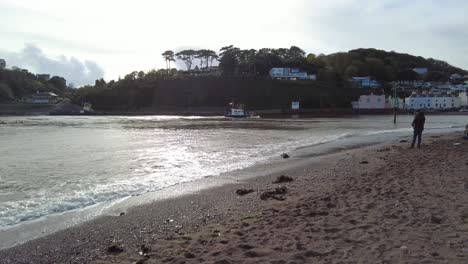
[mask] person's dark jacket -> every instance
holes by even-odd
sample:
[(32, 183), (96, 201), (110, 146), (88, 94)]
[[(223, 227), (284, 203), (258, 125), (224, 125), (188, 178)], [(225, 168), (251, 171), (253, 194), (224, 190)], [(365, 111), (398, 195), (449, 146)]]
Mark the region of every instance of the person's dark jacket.
[(425, 117), (423, 113), (418, 113), (415, 117), (412, 123), (414, 130), (419, 131), (424, 131)]

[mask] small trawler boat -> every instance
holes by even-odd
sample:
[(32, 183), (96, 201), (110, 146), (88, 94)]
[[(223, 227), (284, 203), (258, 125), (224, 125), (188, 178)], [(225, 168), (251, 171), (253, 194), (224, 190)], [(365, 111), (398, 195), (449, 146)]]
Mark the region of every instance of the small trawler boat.
[(225, 117), (239, 118), (243, 118), (251, 116), (243, 109), (237, 108), (231, 108), (225, 115)]
[(259, 118), (259, 116), (252, 112), (249, 112), (245, 111), (243, 105), (239, 105), (235, 106), (234, 103), (230, 103), (231, 108), (225, 113), (225, 117), (236, 118)]

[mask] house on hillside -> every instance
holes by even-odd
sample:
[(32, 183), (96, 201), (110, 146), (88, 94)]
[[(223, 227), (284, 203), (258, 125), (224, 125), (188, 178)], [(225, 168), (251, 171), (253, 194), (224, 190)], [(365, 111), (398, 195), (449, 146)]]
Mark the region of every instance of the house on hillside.
[(417, 74), (421, 76), (425, 76), (428, 72), (428, 68), (414, 68), (413, 71), (417, 73)]
[(272, 68), (269, 73), (270, 77), (274, 79), (281, 80), (316, 80), (316, 75), (309, 75), (309, 74), (305, 72), (301, 72), (298, 68)]
[(35, 104), (56, 104), (58, 101), (59, 96), (52, 92), (38, 92), (35, 94), (30, 95), (26, 100), (27, 102)]
[(462, 79), (462, 75), (458, 74), (454, 74), (450, 75), (450, 80), (455, 80), (453, 81), (460, 80)]
[(376, 88), (380, 87), (380, 83), (374, 80), (372, 80), (370, 76), (366, 76), (368, 77), (353, 77), (349, 80), (358, 88)]

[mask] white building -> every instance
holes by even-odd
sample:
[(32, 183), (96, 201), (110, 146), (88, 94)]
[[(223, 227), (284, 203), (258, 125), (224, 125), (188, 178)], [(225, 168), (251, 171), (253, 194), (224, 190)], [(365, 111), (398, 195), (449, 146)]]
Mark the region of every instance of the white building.
[(419, 74), (417, 75), (423, 76), (427, 74), (428, 73), (428, 69), (426, 68), (415, 68), (412, 70), (416, 72), (417, 73)]
[(354, 109), (386, 109), (388, 106), (388, 102), (385, 97), (385, 95), (377, 95), (371, 94), (369, 95), (361, 95), (358, 101), (352, 103)]
[(460, 102), (460, 106), (463, 107), (464, 107), (468, 106), (468, 93), (466, 92), (462, 92), (459, 94)]
[(413, 110), (426, 109), (445, 110), (457, 108), (460, 108), (461, 104), (461, 98), (450, 95), (444, 94), (446, 95), (430, 95), (424, 94), (420, 95), (414, 94), (406, 98), (406, 107)]
[(406, 107), (409, 109), (419, 110), (420, 109), (430, 109), (432, 105), (432, 99), (430, 96), (426, 95), (418, 95), (414, 94), (409, 97), (407, 97), (405, 101), (406, 103)]
[(450, 77), (451, 80), (458, 80), (462, 79), (462, 76), (459, 74), (452, 74)]
[(272, 68), (269, 73), (270, 77), (274, 79), (281, 80), (298, 80), (296, 79), (305, 80), (316, 80), (316, 75), (309, 75), (309, 74), (305, 72), (301, 72), (298, 68)]
[(380, 83), (374, 80), (372, 80), (370, 76), (366, 76), (368, 77), (353, 77), (349, 80), (352, 82), (359, 88), (375, 88), (380, 87)]
[(32, 94), (29, 98), (26, 99), (27, 102), (37, 104), (56, 104), (58, 101), (58, 95), (52, 92), (37, 92), (36, 94)]
[(432, 103), (431, 108), (434, 109), (446, 109), (459, 108), (460, 106), (460, 98), (458, 97), (447, 95), (437, 95), (433, 97), (432, 98)]

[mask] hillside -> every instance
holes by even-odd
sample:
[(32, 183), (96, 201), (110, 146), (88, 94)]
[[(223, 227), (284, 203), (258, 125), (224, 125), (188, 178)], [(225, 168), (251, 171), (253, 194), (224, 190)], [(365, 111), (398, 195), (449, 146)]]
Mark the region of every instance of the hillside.
[[(318, 56), (319, 63), (327, 67), (332, 69), (345, 78), (360, 76), (371, 76), (379, 81), (396, 81), (404, 78), (408, 78), (407, 71), (416, 68), (427, 68), (429, 73), (434, 72), (440, 73), (442, 80), (448, 80), (451, 74), (457, 73), (463, 75), (468, 74), (466, 70), (453, 66), (444, 61), (434, 59), (430, 58), (426, 59), (422, 57), (407, 54), (374, 49), (356, 49), (345, 52), (341, 52), (328, 55)], [(418, 78), (414, 73), (411, 77)]]
[[(360, 76), (370, 76), (382, 82), (421, 78), (411, 69), (425, 67), (431, 72), (438, 72), (438, 78), (447, 79), (454, 73), (466, 74), (466, 71), (439, 60), (429, 59), (406, 54), (373, 49), (360, 49), (326, 55), (307, 54), (295, 45), (288, 49), (278, 49), (242, 50), (232, 46), (222, 47), (219, 59), (218, 73), (212, 76), (208, 63), (204, 66), (207, 73), (203, 75), (204, 67), (200, 64), (201, 74), (195, 76), (189, 71), (193, 58), (181, 57), (188, 63), (187, 71), (172, 69), (152, 70), (148, 72), (133, 72), (116, 81), (97, 80), (95, 86), (88, 86), (77, 90), (72, 100), (77, 104), (84, 101), (91, 102), (96, 110), (115, 110), (132, 111), (144, 108), (161, 109), (165, 108), (184, 109), (191, 107), (222, 107), (233, 101), (244, 103), (250, 107), (263, 108), (275, 108), (288, 107), (293, 100), (301, 101), (303, 107), (314, 108), (351, 107), (351, 103), (363, 90), (353, 89), (347, 80), (351, 77)], [(295, 67), (308, 72), (317, 74), (317, 81), (285, 81), (271, 80), (267, 72), (273, 67)], [(197, 53), (197, 51), (187, 50), (176, 54), (172, 51), (163, 52), (163, 59), (169, 61), (175, 59), (175, 55), (182, 53)], [(207, 52), (211, 56), (218, 56), (211, 51)]]
[(303, 107), (312, 108), (347, 107), (352, 97), (350, 89), (344, 90), (343, 85), (337, 82), (330, 81), (326, 82), (298, 81), (294, 82), (286, 81), (276, 81), (266, 78), (235, 78), (213, 77), (187, 78), (175, 78), (154, 80), (146, 78), (133, 81), (129, 80), (122, 80), (104, 85), (86, 87), (77, 90), (73, 99), (74, 103), (91, 102), (96, 110), (107, 111), (135, 111), (146, 109), (158, 110), (173, 109), (185, 110), (190, 108), (211, 107), (225, 107), (232, 101), (245, 104), (250, 108), (262, 109), (277, 108), (289, 108), (292, 101), (300, 101)]
[[(10, 69), (0, 68), (0, 101), (9, 101), (21, 98), (37, 91), (50, 91), (62, 96), (71, 96), (74, 103), (91, 102), (96, 110), (113, 110), (132, 111), (150, 107), (151, 109), (224, 106), (231, 101), (245, 103), (251, 107), (266, 108), (287, 107), (292, 100), (299, 100), (305, 108), (351, 107), (350, 102), (362, 91), (354, 90), (348, 82), (349, 78), (359, 76), (369, 76), (383, 83), (400, 80), (421, 79), (412, 68), (428, 68), (429, 72), (424, 79), (437, 78), (438, 81), (447, 81), (450, 75), (455, 73), (466, 75), (467, 71), (453, 66), (443, 61), (400, 53), (374, 49), (359, 49), (325, 55), (306, 54), (303, 50), (295, 46), (288, 48), (273, 49), (265, 48), (257, 50), (252, 49), (244, 50), (231, 46), (221, 48), (219, 55), (209, 50), (192, 51), (188, 50), (177, 53), (167, 51), (163, 53), (163, 59), (169, 62), (176, 59), (185, 61), (188, 71), (172, 69), (151, 70), (147, 72), (135, 71), (116, 81), (107, 82), (102, 79), (96, 80), (95, 84), (74, 90), (70, 95), (64, 78), (42, 74), (33, 74), (24, 69)], [(283, 81), (271, 80), (268, 75), (268, 70), (274, 67), (291, 67), (298, 68), (311, 74), (317, 74), (317, 81)], [(194, 74), (189, 70), (196, 57), (183, 54), (199, 54), (206, 54), (200, 56), (200, 74)], [(215, 59), (219, 61), (219, 66), (213, 76), (210, 64)]]
[(0, 102), (13, 101), (24, 97), (30, 94), (35, 93), (38, 91), (47, 92), (53, 92), (61, 96), (65, 95), (67, 88), (66, 81), (64, 78), (57, 76), (51, 76), (48, 74), (34, 74), (25, 69), (15, 68), (9, 69), (0, 66)]

